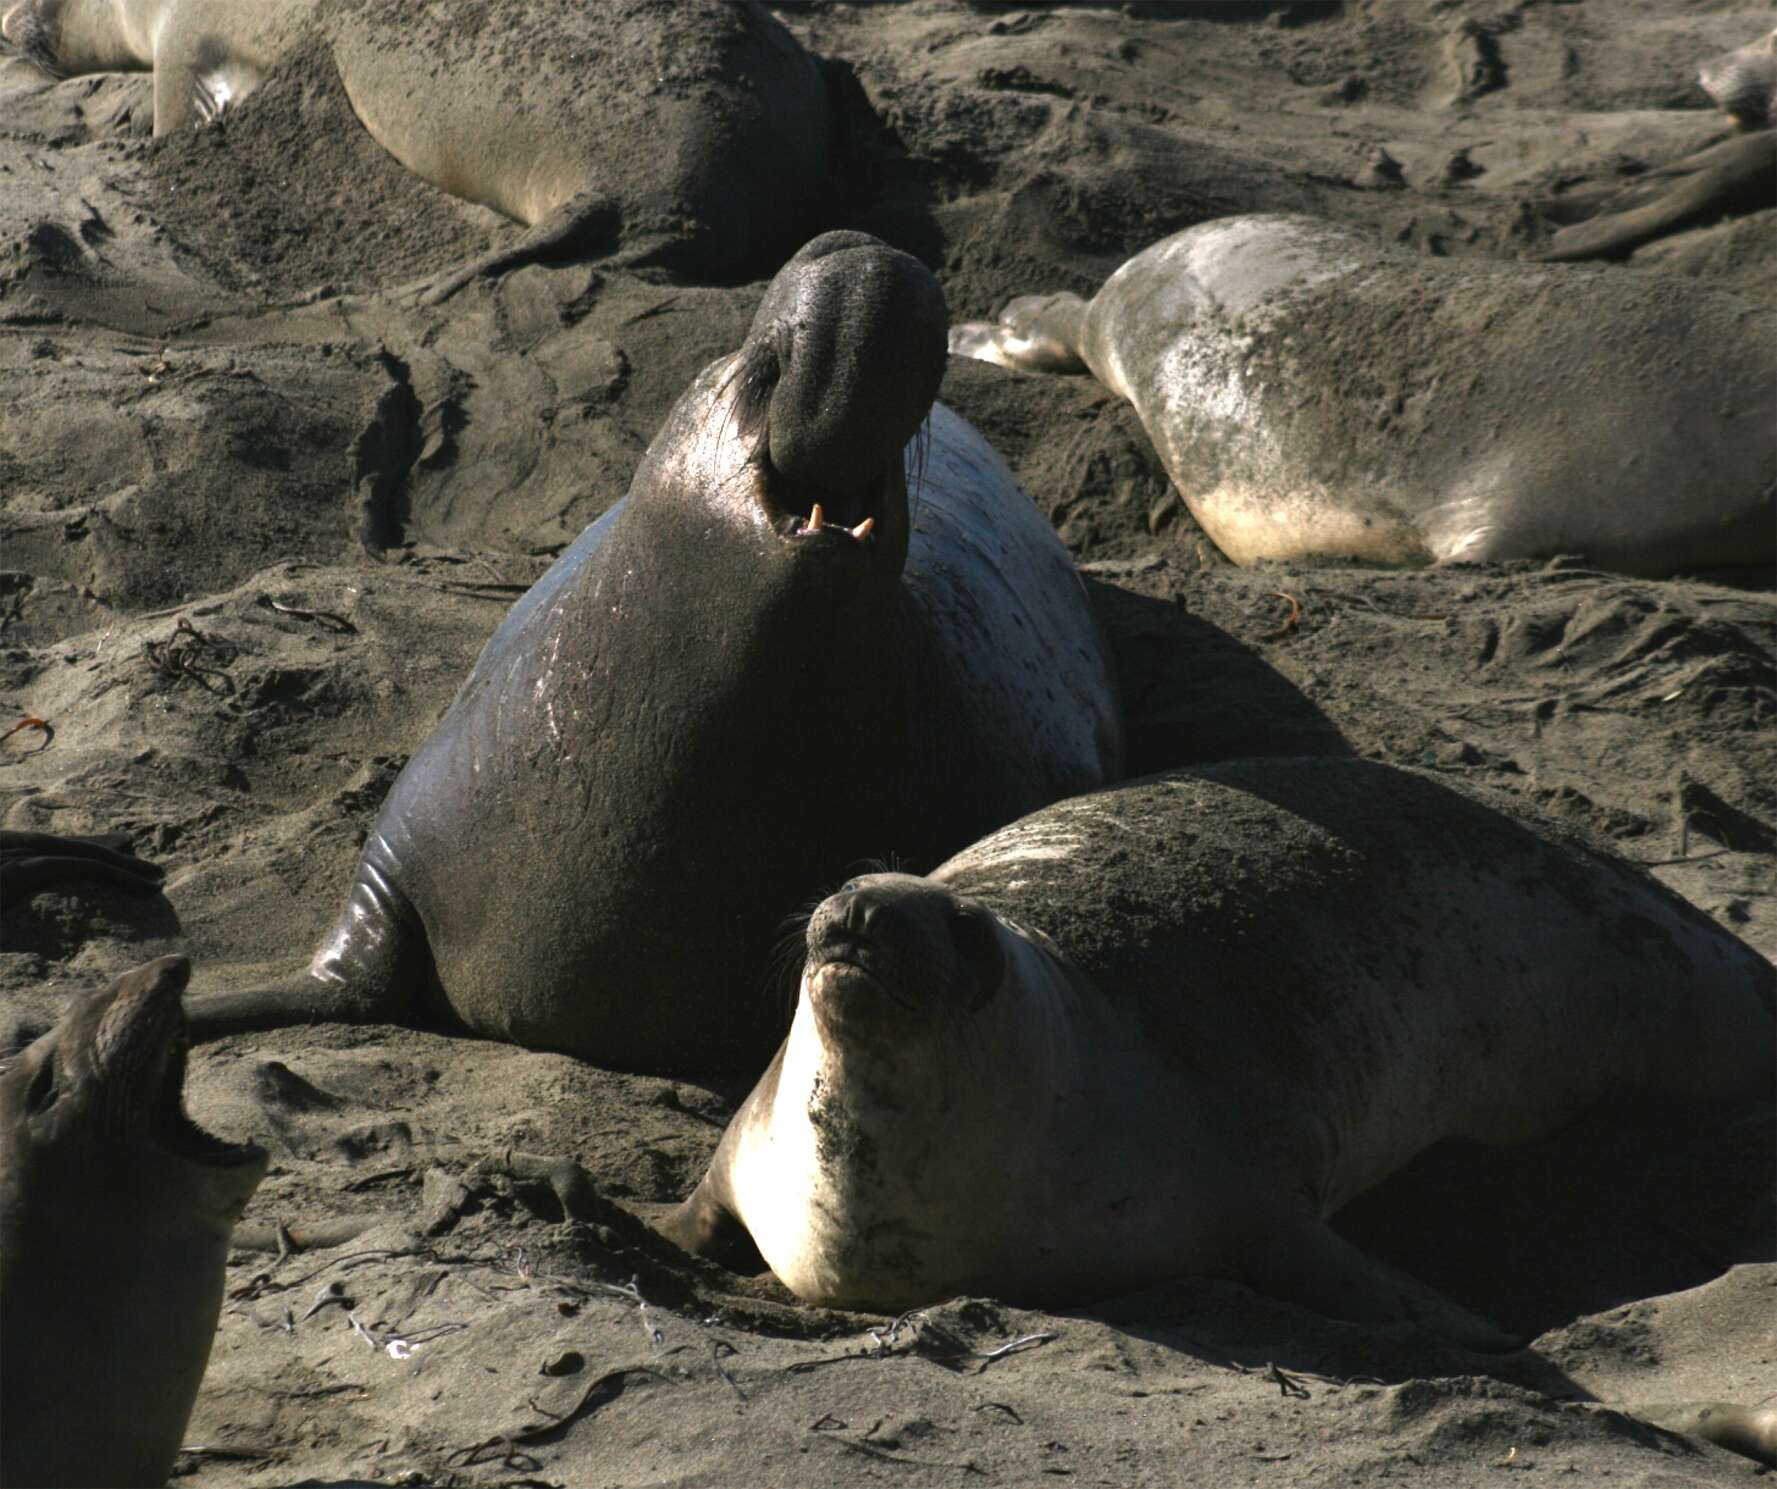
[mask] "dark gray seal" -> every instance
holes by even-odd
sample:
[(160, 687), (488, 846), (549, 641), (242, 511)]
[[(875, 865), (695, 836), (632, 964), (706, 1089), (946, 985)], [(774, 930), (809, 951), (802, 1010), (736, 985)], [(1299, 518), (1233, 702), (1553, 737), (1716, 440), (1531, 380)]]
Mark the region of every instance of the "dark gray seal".
[(107, 990), (75, 1001), (53, 1031), (26, 1049), (0, 1078), (0, 1386), (6, 1421), (0, 1441), (0, 1484), (9, 1489), (88, 1486), (162, 1486), (169, 1476), (207, 1363), (219, 1316), (229, 1233), (265, 1172), (268, 1156), (257, 1146), (228, 1144), (198, 1129), (183, 1112), (185, 1042), (181, 1003), (190, 964), (175, 955), (136, 968)]
[(1326, 1218), (1446, 1136), (1517, 1144), (1557, 1130), (1614, 1088), (1644, 1086), (1712, 1098), (1774, 1089), (1777, 973), (1749, 947), (1641, 872), (1553, 828), (1542, 834), (1430, 776), (1351, 759), (1286, 757), (1175, 772), (1057, 803), (972, 845), (925, 878), (876, 874), (851, 882), (812, 914), (796, 1020), (775, 1061), (733, 1120), (696, 1192), (661, 1227), (681, 1245), (731, 1263), (756, 1250), (786, 1286), (809, 1303), (896, 1311), (971, 1292), (1048, 1307), (1083, 1302), (1185, 1273), (1229, 1277), (1340, 1318), (1419, 1321), (1477, 1347), (1508, 1343), (1495, 1329), (1341, 1239)]
[(1703, 567), (1770, 562), (1777, 536), (1777, 381), (1771, 377), (1777, 310), (1696, 283), (1549, 266), (1427, 258), (1310, 217), (1257, 214), (1220, 219), (1174, 234), (1123, 264), (1088, 304), (1069, 294), (1013, 301), (999, 323), (955, 327), (952, 350), (1017, 367), (1057, 366), (1064, 350), (1134, 406), (1176, 487), (1207, 534), (1235, 563), (1322, 558), (1402, 565), (1582, 554), (1601, 567), (1650, 576)]
[(1103, 638), (1065, 549), (987, 443), (933, 398), (946, 361), (943, 293), (918, 262), (862, 234), (830, 234), (806, 246), (772, 282), (744, 346), (697, 377), (654, 441), (625, 500), (581, 536), (497, 629), (447, 715), (396, 781), (372, 833), (344, 911), (307, 973), (284, 987), (198, 1000), (191, 1016), (200, 1033), (310, 1019), (397, 1020), (444, 1012), (476, 1033), (624, 1068), (762, 1067), (788, 1015), (764, 984), (783, 916), (836, 882), (867, 853), (922, 866), (1025, 811), (1114, 777), (1121, 764), (1121, 723)]
[(159, 892), (165, 873), (159, 866), (133, 855), (126, 833), (74, 836), (15, 830), (0, 830), (0, 905), (14, 904), (44, 889), (70, 882), (105, 882), (142, 895)]

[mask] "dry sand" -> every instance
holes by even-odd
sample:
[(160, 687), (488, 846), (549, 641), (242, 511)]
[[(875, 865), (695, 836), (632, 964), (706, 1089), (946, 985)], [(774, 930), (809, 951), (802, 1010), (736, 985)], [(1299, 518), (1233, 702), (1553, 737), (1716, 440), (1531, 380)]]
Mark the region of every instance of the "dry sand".
[[(1348, 1233), (1535, 1341), (1513, 1356), (1474, 1356), (1413, 1331), (1336, 1324), (1222, 1282), (1184, 1281), (1061, 1316), (960, 1299), (901, 1323), (819, 1312), (675, 1255), (634, 1220), (689, 1191), (746, 1083), (644, 1078), (432, 1032), (325, 1026), (231, 1039), (195, 1052), (190, 1104), (207, 1127), (268, 1145), (274, 1165), (249, 1212), (180, 1482), (217, 1486), (317, 1483), (778, 1484), (1496, 1484), (1517, 1473), (1661, 1486), (1748, 1482), (1752, 1464), (1630, 1420), (1624, 1404), (1777, 1393), (1777, 1253), (1771, 1113), (1620, 1105), (1529, 1151), (1436, 1151), (1341, 1217)], [(409, 177), (359, 131), (327, 66), (304, 53), (214, 129), (151, 142), (145, 78), (47, 82), (0, 62), (0, 717), (50, 721), (0, 742), (0, 821), (10, 828), (121, 832), (169, 870), (165, 900), (47, 893), (4, 912), (5, 1029), (51, 1020), (63, 999), (163, 950), (190, 951), (200, 988), (237, 985), (300, 963), (334, 912), (379, 801), (515, 595), (624, 488), (648, 439), (694, 370), (739, 342), (761, 287), (700, 288), (571, 265), (528, 269), (422, 312), (400, 290), (516, 230)], [(1245, 209), (1310, 209), (1436, 253), (1520, 256), (1548, 237), (1537, 199), (1658, 166), (1728, 133), (1692, 80), (1696, 61), (1768, 29), (1772, 8), (1733, 0), (1353, 0), (1347, 4), (1007, 8), (921, 2), (785, 11), (844, 99), (844, 169), (829, 192), (829, 222), (878, 231), (937, 267), (960, 319), (1033, 289), (1091, 290), (1125, 255), (1190, 222)], [(1341, 751), (1451, 772), (1590, 827), (1766, 953), (1777, 952), (1777, 606), (1764, 579), (1623, 580), (1568, 561), (1410, 573), (1224, 564), (1181, 509), (1130, 411), (1095, 385), (954, 362), (944, 393), (997, 443), (1086, 569), (1116, 642), (1138, 768), (1248, 754)], [(1688, 273), (1777, 298), (1777, 211), (1651, 244), (1611, 273)], [(199, 666), (156, 671), (149, 646), (170, 642)], [(278, 1257), (277, 1225), (301, 1239), (349, 1241)]]

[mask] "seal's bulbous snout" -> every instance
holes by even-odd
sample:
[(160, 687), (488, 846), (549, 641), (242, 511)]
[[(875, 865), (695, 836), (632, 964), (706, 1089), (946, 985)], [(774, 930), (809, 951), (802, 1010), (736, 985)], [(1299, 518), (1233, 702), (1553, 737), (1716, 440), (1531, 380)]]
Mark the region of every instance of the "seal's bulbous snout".
[(918, 431), (934, 400), (945, 367), (948, 318), (942, 289), (929, 271), (915, 259), (864, 233), (828, 233), (806, 244), (774, 278), (755, 317), (748, 342), (766, 342), (776, 349), (780, 372), (768, 406), (768, 453), (773, 466), (792, 482), (841, 494), (878, 481), (898, 466), (904, 448)]
[(1004, 971), (1004, 959), (990, 913), (924, 880), (902, 875), (879, 875), (848, 886), (822, 903), (810, 921), (807, 934), (808, 966), (812, 970), (837, 964), (859, 968), (905, 1006), (953, 1006), (978, 1009), (999, 987)]

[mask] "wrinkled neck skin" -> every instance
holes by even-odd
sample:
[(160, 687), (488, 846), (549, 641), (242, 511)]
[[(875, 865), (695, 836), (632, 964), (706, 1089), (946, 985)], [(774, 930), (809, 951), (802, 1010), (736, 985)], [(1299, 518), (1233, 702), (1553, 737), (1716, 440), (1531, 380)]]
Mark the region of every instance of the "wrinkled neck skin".
[[(732, 448), (746, 439), (723, 403), (700, 397), (702, 383), (727, 376), (727, 363), (705, 372), (650, 452), (596, 562), (585, 565), (560, 616), (560, 636), (540, 665), (586, 657), (594, 664), (580, 673), (583, 701), (556, 696), (556, 706), (609, 709), (616, 698), (630, 712), (600, 734), (597, 782), (610, 791), (616, 819), (642, 820), (653, 805), (678, 815), (707, 801), (711, 834), (755, 834), (754, 848), (768, 857), (778, 839), (855, 811), (859, 800), (844, 792), (849, 778), (863, 797), (896, 755), (906, 716), (903, 648), (896, 637), (901, 568), (907, 551), (903, 476), (893, 473), (895, 510), (868, 546), (843, 541), (848, 551), (802, 552), (784, 540), (750, 498), (751, 467)], [(816, 795), (799, 805), (781, 795), (805, 783)], [(705, 755), (727, 762), (723, 769), (704, 771)]]
[(28, 58), (54, 76), (70, 77), (113, 71), (140, 71), (153, 69), (156, 42), (168, 8), (166, 0), (25, 0), (0, 15), (0, 32)]
[(1044, 1172), (1045, 1135), (1067, 1118), (1067, 1094), (1098, 1085), (1093, 1024), (1064, 963), (1002, 921), (997, 930), (1008, 968), (1000, 991), (972, 1014), (885, 1006), (854, 1029), (837, 1028), (817, 1010), (806, 973), (768, 1119), (753, 1126), (750, 1152), (737, 1157), (739, 1211), (762, 1255), (782, 1282), (807, 1303), (898, 1311), (987, 1285), (1002, 1296), (1032, 1281), (1019, 1273), (1020, 1258), (1039, 1258), (1045, 1243), (1031, 1216), (1047, 1210), (1051, 1180)]

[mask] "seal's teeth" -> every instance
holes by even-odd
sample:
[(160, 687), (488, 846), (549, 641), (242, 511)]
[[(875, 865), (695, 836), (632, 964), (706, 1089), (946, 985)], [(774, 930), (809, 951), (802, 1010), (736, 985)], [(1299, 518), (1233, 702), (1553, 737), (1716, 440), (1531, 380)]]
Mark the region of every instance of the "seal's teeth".
[(874, 526), (874, 517), (867, 517), (855, 527), (849, 530), (851, 537), (855, 540), (861, 541), (870, 536)]
[(815, 532), (822, 529), (824, 522), (824, 511), (818, 502), (813, 504), (807, 523), (806, 530), (810, 532)]

